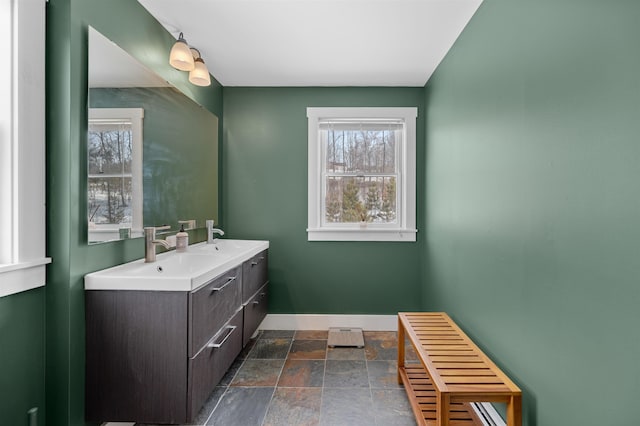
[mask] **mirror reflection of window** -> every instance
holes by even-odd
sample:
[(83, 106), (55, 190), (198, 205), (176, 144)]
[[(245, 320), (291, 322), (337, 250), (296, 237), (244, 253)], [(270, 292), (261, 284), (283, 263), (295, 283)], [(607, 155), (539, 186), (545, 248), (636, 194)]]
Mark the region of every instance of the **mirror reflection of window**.
[(87, 212), (89, 225), (89, 241), (93, 242), (124, 238), (139, 235), (142, 230), (142, 125), (144, 110), (140, 108), (91, 108), (89, 112), (88, 143), (88, 194)]

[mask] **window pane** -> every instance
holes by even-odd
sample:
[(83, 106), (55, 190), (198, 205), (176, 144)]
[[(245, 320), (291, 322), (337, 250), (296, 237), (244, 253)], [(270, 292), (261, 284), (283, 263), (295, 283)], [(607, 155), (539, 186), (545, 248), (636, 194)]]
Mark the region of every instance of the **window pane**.
[(131, 206), (132, 194), (132, 177), (111, 177), (107, 178), (97, 177), (90, 177), (88, 180), (88, 214), (89, 222), (96, 224), (132, 224), (132, 210)]
[(393, 129), (343, 129), (329, 128), (320, 131), (326, 160), (326, 171), (330, 173), (353, 173), (357, 174), (382, 173), (396, 173), (396, 140), (402, 133)]
[(89, 174), (131, 174), (132, 152), (132, 127), (130, 122), (107, 122), (105, 123), (90, 123), (89, 127), (88, 148), (88, 162)]
[(325, 221), (333, 223), (351, 223), (364, 221), (372, 223), (396, 223), (396, 177), (326, 177)]

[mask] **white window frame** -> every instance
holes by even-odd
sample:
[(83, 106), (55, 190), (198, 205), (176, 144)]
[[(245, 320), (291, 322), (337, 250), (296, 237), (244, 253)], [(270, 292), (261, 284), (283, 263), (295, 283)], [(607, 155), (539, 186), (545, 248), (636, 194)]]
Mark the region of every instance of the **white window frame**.
[(45, 256), (45, 222), (46, 218), (45, 197), (45, 0), (0, 0), (0, 42), (8, 62), (0, 68), (0, 228), (2, 232), (0, 239), (0, 297), (6, 296), (45, 285), (46, 275), (45, 265), (52, 261)]
[[(130, 236), (138, 236), (142, 235), (143, 227), (143, 180), (142, 176), (143, 160), (143, 132), (144, 108), (89, 108), (89, 122), (106, 122), (116, 120), (122, 120), (131, 122), (132, 138), (132, 153), (133, 159), (131, 168), (132, 186), (132, 222)], [(109, 224), (103, 225), (98, 224), (89, 227), (88, 234), (88, 238), (90, 242), (98, 242), (117, 239), (120, 238), (119, 230), (120, 226), (116, 224)]]
[[(308, 125), (308, 224), (307, 233), (308, 241), (383, 241), (416, 242), (416, 129), (417, 107), (308, 107), (307, 111)], [(399, 151), (399, 166), (401, 170), (401, 182), (397, 182), (398, 188), (398, 207), (397, 223), (393, 226), (386, 225), (380, 226), (370, 225), (362, 226), (358, 223), (337, 225), (323, 222), (323, 156), (319, 125), (323, 120), (336, 119), (399, 119), (404, 121), (404, 133), (403, 144)]]

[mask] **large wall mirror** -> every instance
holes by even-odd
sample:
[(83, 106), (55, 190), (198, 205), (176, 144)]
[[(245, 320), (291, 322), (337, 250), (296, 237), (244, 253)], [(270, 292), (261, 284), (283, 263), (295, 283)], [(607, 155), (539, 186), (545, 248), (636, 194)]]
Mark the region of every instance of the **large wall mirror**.
[(218, 198), (218, 118), (173, 87), (96, 30), (89, 27), (89, 77), (87, 154), (88, 158), (87, 197), (88, 243), (95, 243), (142, 236), (142, 227), (168, 225), (175, 231), (183, 221), (187, 227), (203, 227), (206, 219), (217, 218)]

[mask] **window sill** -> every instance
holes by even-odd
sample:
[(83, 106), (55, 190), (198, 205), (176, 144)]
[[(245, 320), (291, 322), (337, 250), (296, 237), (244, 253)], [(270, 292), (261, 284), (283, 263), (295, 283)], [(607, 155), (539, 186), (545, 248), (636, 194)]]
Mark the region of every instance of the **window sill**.
[(308, 241), (370, 241), (393, 242), (415, 242), (417, 230), (413, 229), (338, 229), (323, 228), (319, 229), (307, 229), (308, 237)]
[(46, 269), (45, 265), (51, 263), (51, 258), (42, 258), (25, 262), (12, 264), (0, 265), (0, 275), (2, 283), (0, 286), (0, 297), (8, 296), (14, 294), (35, 288), (40, 287), (45, 285), (46, 277)]

